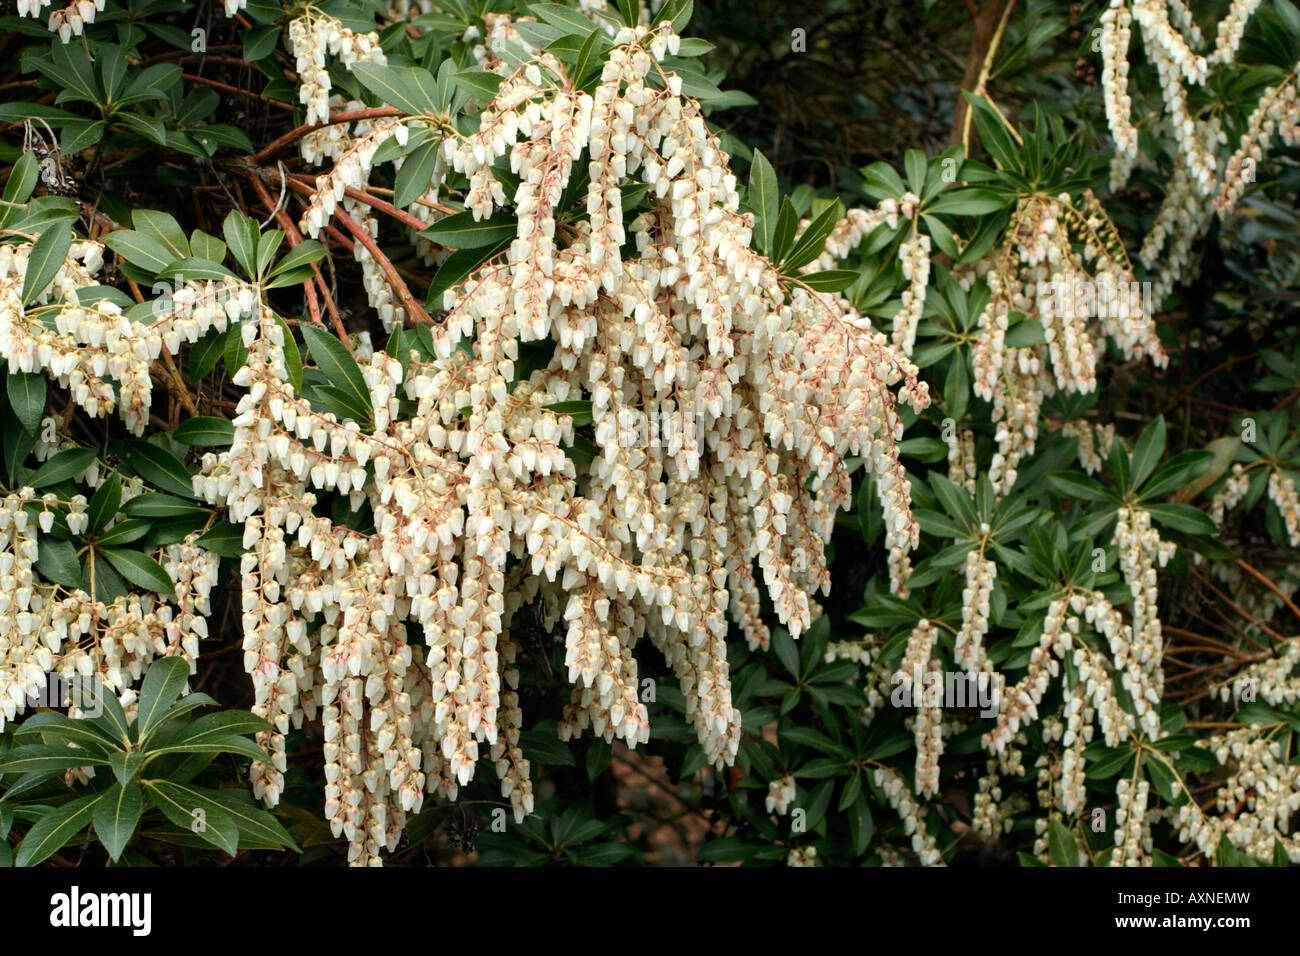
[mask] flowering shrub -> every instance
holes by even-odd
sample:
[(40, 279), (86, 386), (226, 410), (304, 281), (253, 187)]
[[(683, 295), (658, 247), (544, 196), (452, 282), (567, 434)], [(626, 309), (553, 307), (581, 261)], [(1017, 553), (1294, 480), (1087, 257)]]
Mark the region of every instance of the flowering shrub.
[[(1209, 242), (1232, 243), (1246, 205), (1276, 202), (1267, 164), (1285, 180), (1296, 136), (1300, 14), (1288, 0), (1233, 4), (1211, 42), (1182, 3), (1115, 0), (1092, 11), (1101, 82), (1086, 110), (1109, 125), (1113, 150), (1036, 105), (1010, 111), (993, 67), (1059, 35), (1050, 16), (1005, 6), (949, 149), (866, 165), (847, 188), (783, 192), (775, 165), (715, 122), (752, 101), (702, 64), (712, 45), (687, 34), (692, 4), (224, 2), (196, 27), (169, 3), (20, 3), (6, 22), (23, 41), (19, 97), (0, 106), (11, 133), (0, 221), (0, 352), (7, 365), (0, 550), (0, 740), (43, 739), (0, 758), (0, 830), (28, 823), (16, 860), (35, 863), (90, 826), (113, 858), (196, 845), (184, 832), (101, 826), (97, 809), (122, 792), (179, 827), (196, 808), (215, 822), (206, 844), (229, 853), (296, 846), (366, 866), (434, 844), (494, 862), (616, 863), (641, 857), (625, 796), (660, 757), (683, 783), (670, 791), (704, 821), (699, 860), (935, 865), (975, 851), (1059, 864), (1300, 859), (1290, 815), (1300, 802), (1291, 749), (1300, 532), (1293, 317), (1247, 310), (1245, 295), (1292, 285), (1297, 265), (1242, 268), (1216, 315), (1180, 329), (1170, 322)], [(1214, 372), (1244, 327), (1275, 402), (1200, 421), (1129, 384)], [(153, 706), (249, 705), (247, 719), (199, 717), (221, 733), (210, 749), (246, 758), (248, 782), (231, 786), (226, 763), (164, 760), (141, 782), (114, 762), (147, 757)], [(122, 758), (30, 704), (82, 706), (46, 694), (51, 677), (94, 684), (127, 726)], [(1149, 215), (1131, 183), (1150, 180), (1164, 197)], [(159, 745), (174, 750), (204, 731), (173, 725)]]

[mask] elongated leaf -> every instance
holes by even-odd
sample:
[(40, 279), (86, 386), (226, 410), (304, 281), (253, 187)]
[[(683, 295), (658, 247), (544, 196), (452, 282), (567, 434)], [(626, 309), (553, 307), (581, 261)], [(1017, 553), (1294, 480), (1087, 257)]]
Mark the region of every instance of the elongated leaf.
[(39, 163), (34, 152), (25, 150), (15, 163), (4, 189), (3, 198), (6, 202), (18, 204), (26, 203), (31, 197), (39, 176)]
[(121, 479), (115, 471), (103, 481), (90, 500), (87, 509), (88, 530), (94, 532), (101, 529), (117, 514), (121, 501)]
[(1049, 823), (1049, 854), (1055, 866), (1062, 867), (1075, 867), (1079, 866), (1078, 846), (1073, 834), (1058, 820), (1054, 818)]
[(841, 206), (836, 202), (826, 207), (820, 215), (813, 220), (802, 235), (796, 240), (793, 248), (781, 263), (781, 269), (784, 274), (790, 274), (817, 259), (825, 249), (825, 243), (841, 213)]
[(1145, 428), (1135, 444), (1132, 462), (1132, 486), (1138, 489), (1149, 475), (1150, 476), (1163, 456), (1166, 442), (1166, 423), (1162, 414)]
[(187, 743), (199, 743), (236, 736), (253, 734), (274, 729), (267, 721), (247, 711), (237, 711), (231, 710), (206, 715), (197, 719), (179, 732), (169, 743), (175, 745)]
[(175, 584), (164, 569), (152, 558), (140, 552), (122, 549), (108, 548), (100, 552), (123, 578), (137, 586), (149, 589), (169, 597), (175, 595)]
[(38, 434), (45, 408), (47, 384), (44, 374), (37, 372), (11, 372), (7, 375), (7, 390), (9, 401), (15, 415), (30, 435)]
[(405, 208), (411, 204), (429, 189), (436, 164), (441, 143), (437, 141), (431, 141), (415, 149), (405, 160), (396, 177), (393, 204), (400, 208)]
[(206, 514), (208, 509), (196, 503), (158, 492), (147, 492), (133, 498), (123, 506), (123, 511), (128, 515), (141, 517), (174, 519), (195, 517)]
[(171, 453), (149, 442), (135, 440), (125, 447), (123, 458), (139, 477), (160, 489), (188, 498), (194, 498), (191, 476), (183, 464)]
[(1161, 524), (1187, 534), (1196, 535), (1215, 535), (1217, 528), (1213, 521), (1203, 512), (1193, 506), (1171, 503), (1151, 503), (1143, 505), (1144, 510), (1148, 511), (1154, 520)]
[(127, 784), (115, 783), (106, 791), (96, 803), (92, 818), (96, 834), (113, 861), (116, 862), (136, 829), (143, 809), (143, 795), (138, 784), (132, 782)]
[(350, 70), (365, 88), (386, 104), (411, 115), (437, 114), (443, 111), (436, 94), (437, 84), (436, 78), (426, 70), (360, 62), (351, 65)]
[(108, 755), (115, 745), (113, 741), (91, 721), (72, 718), (57, 711), (45, 710), (36, 713), (26, 719), (13, 732), (16, 741), (29, 737), (39, 737), (73, 743), (83, 750)]
[(859, 272), (851, 270), (827, 270), (799, 276), (797, 281), (816, 292), (829, 293), (840, 292), (852, 285), (861, 277)]
[(183, 753), (191, 754), (198, 753), (226, 753), (237, 754), (259, 762), (267, 762), (270, 756), (247, 737), (228, 736), (226, 737), (216, 737), (197, 742), (189, 741), (181, 743), (172, 743), (157, 747), (151, 751), (151, 755), (161, 755)]
[(223, 446), (232, 444), (234, 436), (234, 427), (228, 419), (210, 416), (200, 416), (185, 420), (178, 426), (173, 434), (177, 441), (190, 446)]
[(114, 525), (99, 536), (96, 543), (97, 547), (120, 547), (143, 538), (154, 527), (153, 523), (141, 518), (129, 518)]
[(269, 275), (274, 276), (302, 266), (314, 264), (325, 257), (326, 251), (322, 245), (316, 240), (307, 239), (299, 243), (277, 262)]
[(121, 784), (125, 785), (131, 782), (142, 767), (147, 755), (137, 750), (120, 751), (110, 755), (109, 764), (116, 778)]
[(78, 833), (91, 823), (97, 804), (103, 797), (104, 793), (93, 793), (73, 800), (48, 812), (29, 830), (18, 849), (15, 859), (15, 865), (20, 867), (35, 866), (56, 853)]
[(256, 263), (258, 240), (260, 231), (257, 222), (243, 215), (237, 210), (232, 210), (223, 221), (223, 233), (231, 254), (249, 277), (255, 277), (257, 273)]
[(747, 201), (755, 216), (754, 235), (758, 239), (759, 251), (766, 253), (771, 249), (777, 219), (779, 212), (779, 200), (777, 179), (772, 165), (760, 151), (755, 149), (751, 165)]
[(156, 239), (136, 230), (117, 230), (102, 237), (104, 243), (126, 261), (152, 274), (159, 274), (178, 258)]
[(471, 249), (491, 246), (514, 237), (518, 227), (517, 219), (509, 213), (499, 212), (484, 220), (475, 220), (471, 211), (465, 211), (441, 219), (419, 234), (423, 237), (446, 247), (456, 249)]
[(168, 657), (156, 660), (149, 668), (142, 683), (137, 708), (137, 732), (141, 739), (157, 726), (181, 694), (190, 675), (190, 665), (181, 657)]
[(22, 287), (21, 299), (24, 306), (30, 305), (50, 284), (66, 259), (72, 238), (71, 224), (63, 221), (51, 225), (35, 240), (29, 252), (27, 266)]
[(153, 780), (145, 783), (152, 794), (154, 802), (173, 823), (195, 834), (205, 841), (233, 856), (237, 853), (239, 828), (236, 822), (224, 807), (214, 801), (209, 792), (163, 780)]
[(53, 771), (60, 771), (85, 766), (101, 766), (108, 765), (108, 758), (99, 752), (81, 751), (64, 748), (57, 749), (41, 745), (34, 745), (17, 749), (0, 763), (4, 773), (23, 773)]
[(468, 94), (486, 103), (490, 102), (495, 98), (504, 77), (488, 72), (472, 70), (456, 73), (452, 78), (453, 82)]
[(96, 458), (96, 450), (87, 448), (75, 448), (59, 452), (44, 463), (27, 482), (34, 488), (39, 488), (68, 480), (85, 471)]
[(43, 535), (38, 539), (38, 557), (37, 568), (44, 577), (53, 582), (71, 588), (80, 587), (82, 570), (76, 546), (73, 542), (60, 540)]
[(343, 344), (333, 335), (315, 326), (303, 325), (302, 332), (312, 358), (330, 383), (348, 396), (349, 404), (365, 411), (367, 421), (373, 416), (370, 394), (360, 369)]
[(223, 811), (234, 821), (240, 835), (251, 837), (276, 845), (298, 850), (297, 846), (290, 836), (273, 816), (257, 807), (245, 794), (228, 791), (215, 791), (170, 783), (158, 783), (176, 800), (191, 807), (204, 809), (210, 813), (214, 810)]

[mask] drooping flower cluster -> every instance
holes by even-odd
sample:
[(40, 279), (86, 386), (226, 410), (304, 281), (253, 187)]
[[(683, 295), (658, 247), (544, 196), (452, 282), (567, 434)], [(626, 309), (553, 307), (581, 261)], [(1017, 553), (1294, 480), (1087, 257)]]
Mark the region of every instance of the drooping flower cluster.
[(72, 400), (93, 417), (107, 415), (116, 409), (130, 430), (141, 435), (147, 423), (152, 394), (151, 365), (165, 348), (174, 353), (182, 342), (194, 343), (212, 327), (224, 332), (229, 321), (237, 321), (252, 309), (253, 289), (239, 282), (200, 282), (177, 291), (169, 302), (160, 301), (152, 322), (133, 321), (109, 298), (94, 298), (81, 306), (77, 293), (95, 285), (103, 261), (104, 245), (90, 240), (72, 242), (65, 259), (50, 284), (26, 309), (21, 296), (32, 243), (0, 246), (0, 350), (13, 372), (46, 372), (71, 393)]
[(326, 65), (326, 54), (338, 57), (340, 63), (349, 68), (357, 62), (387, 63), (377, 33), (371, 32), (358, 34), (343, 26), (341, 21), (310, 5), (302, 15), (290, 21), (287, 37), (290, 51), (296, 58), (296, 69), (299, 79), (299, 99), (306, 107), (306, 121), (308, 125), (327, 122), (329, 115), (331, 81)]
[(1188, 86), (1205, 86), (1213, 70), (1233, 63), (1249, 20), (1260, 5), (1260, 0), (1234, 0), (1225, 16), (1218, 24), (1213, 48), (1206, 54), (1197, 51), (1206, 43), (1188, 8), (1181, 0), (1112, 0), (1103, 15), (1099, 46), (1103, 62), (1102, 78), (1106, 117), (1116, 147), (1111, 172), (1111, 188), (1124, 186), (1139, 158), (1131, 97), (1128, 88), (1128, 53), (1133, 19), (1138, 22), (1146, 55), (1156, 68), (1164, 116), (1158, 131), (1169, 135), (1176, 145), (1173, 174), (1167, 181), (1165, 198), (1141, 252), (1142, 263), (1156, 274), (1154, 285), (1157, 300), (1168, 294), (1188, 271), (1194, 242), (1205, 233), (1215, 213), (1226, 216), (1234, 209), (1248, 185), (1256, 180), (1256, 168), (1275, 133), (1289, 146), (1300, 140), (1300, 106), (1295, 69), (1282, 81), (1266, 89), (1240, 137), (1236, 151), (1228, 158), (1218, 153), (1229, 141), (1218, 109), (1190, 109)]
[[(1117, 344), (1127, 359), (1148, 358), (1158, 366), (1167, 365), (1167, 356), (1156, 335), (1150, 299), (1138, 283), (1114, 227), (1090, 191), (1079, 210), (1065, 194), (1054, 199), (1037, 197), (1020, 201), (1001, 247), (959, 277), (969, 286), (981, 275), (994, 295), (978, 319), (978, 337), (972, 349), (975, 394), (992, 403), (997, 446), (988, 474), (999, 497), (1014, 485), (1020, 461), (1035, 451), (1042, 402), (1056, 391), (1086, 393), (1096, 390), (1096, 368), (1107, 337)], [(1045, 344), (1010, 349), (1005, 342), (1012, 311), (1024, 314), (1024, 321), (1040, 323)], [(1074, 241), (1083, 245), (1081, 253), (1073, 248)]]
[[(327, 817), (350, 842), (353, 863), (375, 863), (428, 792), (452, 798), (487, 753), (519, 818), (532, 809), (529, 767), (518, 746), (521, 723), (512, 619), (524, 612), (563, 634), (572, 692), (560, 733), (593, 732), (634, 745), (649, 734), (634, 649), (647, 636), (674, 670), (685, 694), (686, 712), (711, 763), (725, 764), (736, 754), (740, 727), (725, 659), (729, 613), (755, 645), (767, 642), (759, 611), (759, 573), (779, 617), (796, 636), (811, 623), (810, 592), (830, 587), (823, 551), (836, 511), (851, 501), (847, 456), (860, 455), (880, 490), (889, 547), (903, 554), (917, 542), (907, 482), (895, 451), (902, 429), (892, 389), (919, 411), (929, 400), (912, 364), (844, 300), (786, 286), (770, 262), (749, 249), (752, 218), (740, 212), (735, 176), (698, 107), (659, 63), (680, 41), (666, 25), (619, 32), (594, 93), (573, 92), (562, 63), (545, 53), (507, 76), (474, 133), (445, 140), (445, 165), (470, 179), (463, 206), (483, 218), (510, 199), (519, 223), (509, 250), (447, 293), (445, 318), (430, 327), (433, 355), (374, 353), (362, 366), (373, 422), (340, 421), (296, 396), (282, 357), (283, 329), (263, 313), (245, 327), (250, 359), (234, 380), (245, 389), (230, 453), (210, 457), (194, 487), (244, 525), (243, 602), (245, 665), (254, 678), (258, 711), (277, 727), (262, 738), (273, 762), (256, 770), (256, 789), (272, 803), (283, 789), (283, 734), (321, 710), (327, 738)], [(319, 187), (303, 223), (307, 232), (320, 231), (400, 122), (388, 122), (349, 145)], [(373, 535), (334, 525), (312, 509), (325, 491), (343, 494), (374, 512)], [(559, 224), (559, 201), (584, 152), (588, 158), (585, 218)], [(589, 402), (597, 454), (589, 462), (574, 452), (575, 422), (559, 403)], [(525, 379), (515, 375), (522, 344), (552, 342), (553, 358)], [(650, 187), (641, 208), (626, 209), (621, 186), (636, 178)], [(520, 184), (508, 198), (493, 164), (505, 155)], [(420, 625), (427, 649), (408, 644), (407, 621)], [(399, 394), (416, 403), (411, 417), (398, 416)]]

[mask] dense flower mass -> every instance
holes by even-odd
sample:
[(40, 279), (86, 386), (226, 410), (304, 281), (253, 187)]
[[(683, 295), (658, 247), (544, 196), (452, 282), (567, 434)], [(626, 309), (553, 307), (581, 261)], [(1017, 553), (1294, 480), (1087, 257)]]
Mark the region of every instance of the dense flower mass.
[[(521, 720), (510, 621), (527, 602), (564, 629), (572, 694), (560, 731), (565, 737), (586, 730), (634, 745), (649, 738), (633, 647), (645, 635), (668, 659), (686, 694), (687, 714), (711, 764), (733, 761), (741, 732), (725, 656), (729, 615), (757, 647), (766, 644), (755, 562), (781, 622), (797, 635), (810, 624), (809, 592), (830, 587), (823, 549), (838, 509), (852, 502), (846, 458), (860, 455), (880, 488), (890, 551), (904, 554), (918, 539), (896, 446), (903, 429), (890, 387), (919, 412), (929, 399), (913, 365), (843, 299), (787, 288), (771, 263), (749, 249), (752, 218), (740, 211), (736, 180), (697, 106), (656, 63), (680, 42), (666, 25), (619, 32), (593, 94), (571, 90), (563, 64), (543, 53), (508, 75), (472, 135), (444, 139), (445, 167), (470, 178), (464, 205), (482, 220), (507, 198), (492, 164), (508, 154), (518, 228), (505, 256), (447, 293), (446, 315), (432, 330), (432, 357), (376, 354), (363, 369), (374, 429), (320, 414), (293, 392), (282, 357), (282, 329), (267, 317), (245, 327), (250, 360), (235, 381), (246, 388), (230, 453), (211, 460), (195, 488), (246, 525), (243, 566), (245, 654), (263, 715), (278, 727), (266, 740), (274, 761), (258, 771), (257, 788), (274, 804), (283, 786), (283, 734), (320, 706), (326, 726), (327, 815), (364, 863), (392, 845), (427, 791), (449, 797), (470, 780), (484, 744), (519, 819), (534, 806), (527, 762), (517, 746)], [(386, 120), (348, 145), (312, 200), (303, 231), (319, 235), (346, 186), (361, 186), (382, 143), (424, 120)], [(313, 515), (317, 490), (340, 491), (371, 504), (377, 533), (369, 538)], [(586, 220), (557, 229), (557, 203), (587, 154)], [(573, 420), (564, 407), (587, 398), (599, 452), (590, 462), (572, 456)], [(522, 343), (553, 342), (550, 361), (523, 379), (515, 374)], [(627, 216), (620, 187), (637, 177), (650, 187), (643, 210)], [(428, 650), (407, 644), (406, 620), (422, 626)], [(416, 403), (411, 418), (398, 414), (402, 396)]]
[[(582, 761), (588, 779), (664, 744), (712, 789), (706, 822), (730, 821), (710, 857), (812, 866), (841, 861), (934, 865), (997, 848), (1026, 862), (1131, 864), (1300, 858), (1300, 781), (1291, 742), (1300, 683), (1295, 626), (1300, 545), (1300, 350), (1283, 311), (1297, 267), (1289, 213), (1259, 181), (1272, 150), (1300, 145), (1294, 6), (1234, 0), (1216, 27), (1184, 0), (1110, 0), (1058, 20), (1071, 49), (1092, 47), (1099, 68), (1061, 115), (1001, 98), (1027, 48), (1008, 3), (946, 152), (832, 171), (833, 187), (780, 189), (792, 161), (752, 150), (713, 113), (745, 101), (695, 61), (711, 44), (684, 34), (689, 2), (492, 4), (300, 2), (213, 5), (192, 46), (172, 17), (155, 36), (104, 0), (18, 0), (25, 27), (20, 104), (0, 113), (23, 137), (0, 202), (0, 353), (6, 373), (0, 446), (0, 785), (19, 791), (51, 782), (79, 801), (115, 785), (82, 747), (42, 758), (49, 779), (14, 784), (9, 743), (64, 718), (34, 711), (81, 702), (49, 699), (50, 678), (95, 678), (122, 705), (127, 748), (191, 731), (150, 725), (159, 674), (179, 699), (188, 672), (206, 694), (233, 681), (252, 702), (217, 748), (252, 762), (228, 799), (294, 825), (353, 865), (378, 865), (436, 827), (468, 853), (475, 804), (490, 804), (494, 835), (525, 842), (567, 814), (543, 764)], [(1223, 289), (1173, 298), (1197, 272), (1215, 218), (1222, 249), (1254, 228)], [(196, 210), (136, 208), (139, 190), (114, 180), (156, 153), (160, 195), (184, 191)], [(217, 769), (177, 759), (144, 802), (190, 839), (166, 788)], [(1195, 391), (1223, 372), (1243, 375), (1242, 396)], [(222, 813), (216, 803), (209, 845), (233, 854)], [(1055, 20), (1022, 33), (1055, 52)], [(288, 834), (258, 832), (253, 843), (289, 847)], [(200, 50), (218, 24), (233, 40)]]

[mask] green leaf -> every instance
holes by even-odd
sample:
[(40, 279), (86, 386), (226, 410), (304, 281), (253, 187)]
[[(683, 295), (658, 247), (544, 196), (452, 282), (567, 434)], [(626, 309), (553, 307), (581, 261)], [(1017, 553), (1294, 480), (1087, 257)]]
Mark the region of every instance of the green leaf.
[(1073, 472), (1066, 472), (1049, 476), (1048, 482), (1054, 490), (1068, 497), (1084, 501), (1103, 501), (1109, 497), (1107, 490), (1097, 481), (1085, 475)]
[(3, 198), (7, 203), (24, 204), (30, 199), (39, 177), (39, 163), (33, 151), (23, 151), (15, 163), (4, 189)]
[(852, 285), (862, 276), (859, 272), (852, 270), (827, 270), (798, 276), (797, 281), (815, 292), (826, 293), (840, 292)]
[(1152, 473), (1163, 456), (1166, 443), (1166, 424), (1163, 414), (1148, 425), (1143, 431), (1135, 444), (1132, 461), (1132, 486), (1137, 489)]
[(109, 548), (99, 551), (120, 575), (128, 581), (138, 586), (152, 590), (169, 597), (175, 594), (175, 584), (167, 573), (157, 561), (140, 552), (122, 549)]
[(441, 141), (431, 140), (413, 151), (406, 158), (396, 176), (393, 203), (397, 208), (405, 208), (411, 204), (428, 190), (432, 181), (441, 145)]
[(37, 736), (47, 740), (52, 739), (75, 744), (84, 751), (90, 750), (99, 755), (110, 756), (116, 744), (89, 720), (74, 719), (56, 711), (42, 710), (29, 717), (13, 731), (14, 740), (19, 741), (27, 737)]
[(197, 539), (197, 543), (202, 547), (222, 557), (237, 557), (244, 553), (243, 540), (244, 530), (242, 525), (236, 525), (227, 521), (221, 521), (205, 532)]
[(1075, 867), (1079, 866), (1078, 846), (1074, 837), (1070, 830), (1056, 818), (1051, 818), (1049, 825), (1049, 853), (1054, 865), (1061, 867)]
[(233, 331), (238, 336), (239, 330), (236, 326), (221, 333), (212, 329), (190, 348), (188, 363), (190, 382), (197, 382), (206, 377), (223, 357), (228, 338)]
[(1216, 455), (1214, 451), (1207, 449), (1195, 449), (1182, 452), (1172, 457), (1152, 475), (1149, 481), (1139, 491), (1139, 497), (1144, 500), (1161, 496), (1186, 487), (1194, 480), (1205, 474), (1215, 462)]
[(219, 753), (236, 754), (258, 762), (266, 762), (270, 759), (268, 754), (246, 737), (228, 736), (224, 737), (214, 737), (197, 742), (170, 743), (156, 747), (150, 751), (151, 755)]
[(151, 793), (153, 801), (171, 822), (197, 835), (203, 840), (222, 850), (232, 857), (238, 852), (239, 829), (235, 820), (228, 810), (213, 799), (212, 791), (190, 787), (164, 780), (145, 781)]
[[(444, 112), (445, 107), (438, 103), (436, 78), (427, 70), (359, 62), (351, 65), (350, 70), (366, 89), (387, 105), (397, 108), (410, 115), (434, 115)], [(498, 84), (502, 78), (497, 76)]]
[(758, 251), (766, 253), (771, 249), (779, 210), (779, 200), (777, 179), (772, 165), (760, 151), (755, 149), (751, 165), (747, 201), (755, 216), (754, 234), (758, 242)]
[(600, 29), (596, 28), (589, 31), (576, 56), (572, 75), (574, 86), (579, 89), (583, 89), (598, 68), (597, 44), (603, 40)]
[(781, 262), (792, 247), (798, 224), (798, 215), (788, 196), (783, 198), (775, 226), (771, 244), (767, 257), (774, 262)]
[(467, 279), (485, 263), (504, 252), (511, 242), (510, 238), (506, 238), (492, 246), (456, 250), (440, 265), (429, 288), (426, 301), (432, 309), (441, 307), (444, 293)]
[(1046, 342), (1044, 327), (1039, 321), (1024, 319), (1013, 326), (1006, 332), (1004, 340), (1006, 346), (1020, 348), (1042, 344)]
[(253, 63), (270, 55), (274, 52), (281, 33), (281, 26), (274, 24), (258, 26), (242, 31), (240, 35), (243, 47), (243, 58), (246, 62)]
[(183, 464), (173, 455), (161, 447), (145, 441), (132, 441), (124, 447), (122, 458), (140, 478), (160, 489), (192, 499), (194, 495), (190, 474)]
[(142, 538), (154, 527), (153, 523), (140, 518), (129, 518), (114, 525), (100, 535), (96, 543), (97, 547), (119, 547)]
[(907, 183), (910, 191), (919, 196), (923, 195), (925, 191), (925, 181), (927, 177), (927, 161), (923, 152), (916, 149), (907, 149), (904, 156), (904, 165), (907, 178)]
[(841, 215), (842, 210), (839, 202), (832, 202), (810, 224), (804, 232), (795, 242), (793, 249), (781, 262), (781, 273), (790, 274), (814, 261), (824, 252), (826, 240)]
[(121, 501), (121, 481), (118, 473), (114, 472), (103, 480), (88, 504), (87, 512), (88, 530), (92, 532), (99, 531), (117, 514)]
[(972, 387), (971, 375), (967, 366), (966, 356), (961, 350), (954, 352), (945, 379), (943, 394), (946, 411), (955, 421), (961, 421), (965, 416), (969, 403)]
[(173, 656), (157, 659), (150, 666), (141, 685), (137, 709), (137, 732), (142, 739), (153, 729), (159, 725), (162, 719), (180, 696), (190, 675), (190, 665), (182, 658)]
[(76, 751), (65, 748), (54, 749), (44, 745), (33, 745), (18, 748), (6, 757), (0, 765), (6, 774), (51, 771), (60, 771), (85, 766), (102, 766), (108, 764), (108, 759), (101, 754), (84, 751)]
[(459, 72), (453, 75), (452, 79), (455, 84), (470, 96), (478, 99), (485, 103), (489, 103), (495, 98), (504, 78), (497, 74), (474, 70)]
[(1149, 780), (1155, 787), (1164, 801), (1172, 806), (1180, 806), (1187, 801), (1188, 797), (1186, 791), (1182, 786), (1172, 768), (1167, 765), (1162, 759), (1153, 755), (1144, 760), (1143, 767)]
[(147, 755), (140, 751), (119, 751), (109, 756), (109, 763), (116, 779), (124, 786), (131, 783), (143, 766)]
[(39, 372), (20, 372), (10, 371), (7, 377), (7, 391), (10, 404), (15, 415), (30, 435), (38, 435), (46, 403), (46, 380), (44, 374)]
[(14, 864), (19, 867), (34, 866), (49, 858), (64, 846), (78, 833), (91, 823), (98, 803), (104, 797), (104, 793), (92, 793), (75, 799), (44, 814), (29, 830), (18, 849)]
[(159, 241), (139, 231), (122, 229), (107, 234), (102, 238), (105, 244), (127, 262), (155, 275), (163, 271), (178, 258)]
[(263, 719), (247, 711), (229, 710), (203, 716), (194, 721), (179, 732), (169, 743), (170, 745), (199, 744), (272, 730), (273, 726)]
[(257, 276), (257, 252), (260, 230), (257, 222), (245, 216), (237, 210), (231, 210), (223, 222), (223, 234), (230, 251), (247, 276), (252, 277)]
[(131, 743), (130, 725), (116, 695), (107, 689), (102, 682), (83, 679), (77, 689), (83, 695), (81, 699), (94, 702), (90, 707), (84, 706), (80, 708), (88, 713), (97, 712), (95, 717), (87, 717), (93, 724), (103, 730), (109, 737), (125, 746)]
[(192, 254), (195, 257), (220, 264), (224, 260), (226, 252), (226, 246), (224, 242), (199, 229), (195, 229), (190, 234), (189, 243)]
[(72, 239), (72, 230), (70, 222), (60, 221), (51, 225), (35, 240), (30, 249), (22, 287), (21, 299), (23, 307), (32, 304), (48, 287), (65, 261)]
[(154, 240), (165, 249), (172, 259), (182, 259), (191, 256), (190, 245), (183, 231), (173, 216), (165, 212), (146, 209), (137, 209), (132, 211), (132, 224), (138, 233)]
[(303, 325), (301, 329), (312, 358), (330, 383), (348, 396), (349, 404), (364, 410), (367, 422), (373, 418), (373, 412), (370, 394), (360, 369), (355, 360), (340, 341), (333, 335), (315, 326)]
[(38, 557), (37, 568), (46, 579), (69, 588), (79, 588), (82, 580), (82, 569), (74, 542), (58, 540), (47, 535), (41, 535), (38, 540)]
[(300, 242), (275, 264), (269, 275), (273, 277), (298, 268), (316, 263), (325, 257), (326, 251), (319, 241), (307, 239)]
[(848, 812), (850, 835), (856, 856), (863, 855), (870, 844), (874, 831), (874, 823), (870, 805), (865, 793), (859, 792), (856, 800)]
[(990, 189), (983, 187), (970, 186), (949, 189), (941, 194), (932, 202), (925, 206), (925, 213), (940, 213), (967, 216), (978, 216), (997, 211), (1008, 205), (1009, 199)]
[(34, 489), (63, 482), (74, 477), (87, 469), (96, 459), (96, 449), (84, 448), (73, 448), (60, 452), (49, 459), (26, 482)]
[(115, 863), (133, 834), (140, 819), (143, 807), (143, 797), (139, 785), (133, 782), (124, 785), (116, 781), (96, 802), (93, 814), (93, 823), (96, 834)]
[(256, 265), (256, 274), (259, 280), (264, 277), (285, 237), (284, 231), (277, 229), (272, 229), (261, 233), (258, 239)]
[(207, 508), (193, 501), (188, 501), (158, 492), (146, 492), (129, 500), (121, 509), (128, 515), (141, 517), (175, 519), (201, 516), (209, 513)]
[(498, 212), (484, 220), (476, 220), (469, 210), (440, 219), (419, 234), (423, 237), (451, 249), (472, 249), (495, 245), (505, 240), (513, 239), (517, 233), (518, 223), (516, 217), (506, 212)]
[(239, 278), (236, 274), (219, 263), (195, 257), (186, 257), (174, 260), (164, 269), (157, 273), (160, 279), (175, 279), (177, 285), (190, 281), (208, 281), (223, 282)]
[(1217, 533), (1217, 527), (1209, 517), (1198, 509), (1188, 505), (1169, 503), (1152, 503), (1141, 506), (1151, 515), (1154, 520), (1165, 526), (1190, 535), (1205, 535), (1212, 536)]
[(223, 446), (232, 444), (234, 436), (234, 427), (228, 419), (210, 416), (199, 416), (182, 422), (176, 429), (173, 435), (177, 441), (190, 446)]

